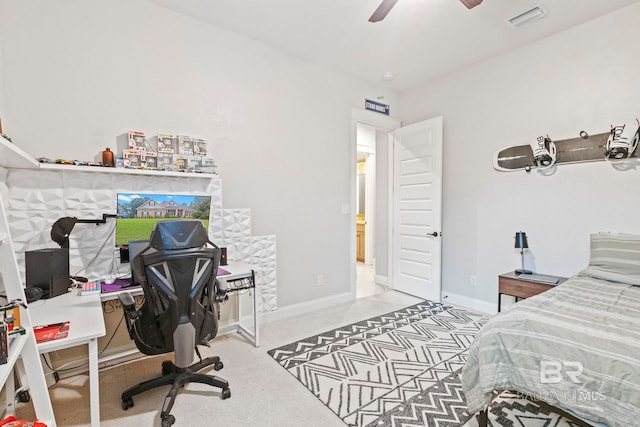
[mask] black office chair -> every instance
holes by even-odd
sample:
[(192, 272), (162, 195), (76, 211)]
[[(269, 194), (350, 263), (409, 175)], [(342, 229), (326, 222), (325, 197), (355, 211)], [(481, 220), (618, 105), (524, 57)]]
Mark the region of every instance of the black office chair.
[[(208, 239), (206, 231), (200, 220), (168, 220), (157, 223), (151, 235), (149, 246), (141, 251), (133, 260), (133, 271), (144, 292), (144, 303), (139, 309), (135, 309), (135, 302), (130, 292), (120, 295), (130, 336), (143, 354), (152, 355), (174, 352), (174, 362), (162, 361), (162, 375), (129, 388), (122, 395), (122, 406), (125, 411), (134, 405), (132, 397), (150, 389), (165, 385), (173, 385), (165, 399), (161, 411), (162, 427), (169, 427), (176, 421), (170, 413), (179, 390), (186, 382), (198, 382), (221, 388), (221, 398), (225, 399), (231, 396), (228, 382), (218, 377), (197, 372), (212, 364), (216, 371), (222, 369), (223, 365), (218, 356), (202, 359), (197, 345), (207, 345), (217, 334), (219, 315), (219, 303), (224, 297), (224, 292), (218, 289), (216, 278), (220, 257), (220, 249)], [(193, 364), (194, 352), (198, 354), (199, 362)]]

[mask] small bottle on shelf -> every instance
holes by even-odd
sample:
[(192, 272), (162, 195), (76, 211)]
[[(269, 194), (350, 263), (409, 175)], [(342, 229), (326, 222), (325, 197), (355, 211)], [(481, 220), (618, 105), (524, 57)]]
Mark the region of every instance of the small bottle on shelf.
[(110, 167), (115, 167), (114, 154), (108, 147), (102, 152), (102, 162), (103, 166)]

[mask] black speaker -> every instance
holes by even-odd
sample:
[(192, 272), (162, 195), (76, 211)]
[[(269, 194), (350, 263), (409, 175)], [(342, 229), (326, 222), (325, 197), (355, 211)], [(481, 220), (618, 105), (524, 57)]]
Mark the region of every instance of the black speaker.
[(49, 248), (25, 252), (26, 288), (25, 292), (31, 300), (45, 298), (50, 298), (67, 293), (70, 284), (69, 273), (69, 255), (68, 248)]

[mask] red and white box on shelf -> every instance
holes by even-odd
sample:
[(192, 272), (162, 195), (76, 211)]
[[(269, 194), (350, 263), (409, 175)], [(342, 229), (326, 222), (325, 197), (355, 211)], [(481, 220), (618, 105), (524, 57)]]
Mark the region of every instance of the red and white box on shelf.
[(125, 168), (140, 168), (146, 160), (145, 153), (135, 150), (123, 150), (123, 162)]
[(142, 153), (146, 152), (146, 138), (144, 132), (140, 131), (129, 131), (128, 140), (128, 147), (129, 151), (133, 150), (138, 151)]

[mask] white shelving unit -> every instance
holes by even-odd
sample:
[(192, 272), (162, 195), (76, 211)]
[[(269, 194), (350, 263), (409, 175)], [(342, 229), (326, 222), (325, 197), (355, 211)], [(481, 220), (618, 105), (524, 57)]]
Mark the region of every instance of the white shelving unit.
[(70, 171), (134, 175), (148, 175), (153, 176), (213, 179), (219, 178), (217, 174), (186, 172), (162, 171), (152, 170), (121, 168), (104, 167), (98, 166), (82, 166), (44, 163), (40, 163), (27, 153), (4, 138), (0, 136), (0, 166), (7, 168), (18, 169), (32, 169), (63, 171)]
[[(27, 367), (26, 376), (30, 389), (30, 393), (38, 419), (52, 427), (56, 426), (52, 407), (33, 330), (33, 326), (28, 309), (21, 308), (20, 321), (26, 331), (24, 335), (20, 335), (12, 339), (9, 349), (8, 363), (0, 366), (0, 385), (7, 385), (7, 390), (9, 405), (11, 407), (13, 396), (13, 368), (20, 357)], [(3, 201), (0, 192), (0, 273), (5, 289), (8, 301), (13, 301), (17, 300), (26, 301), (11, 239)]]

